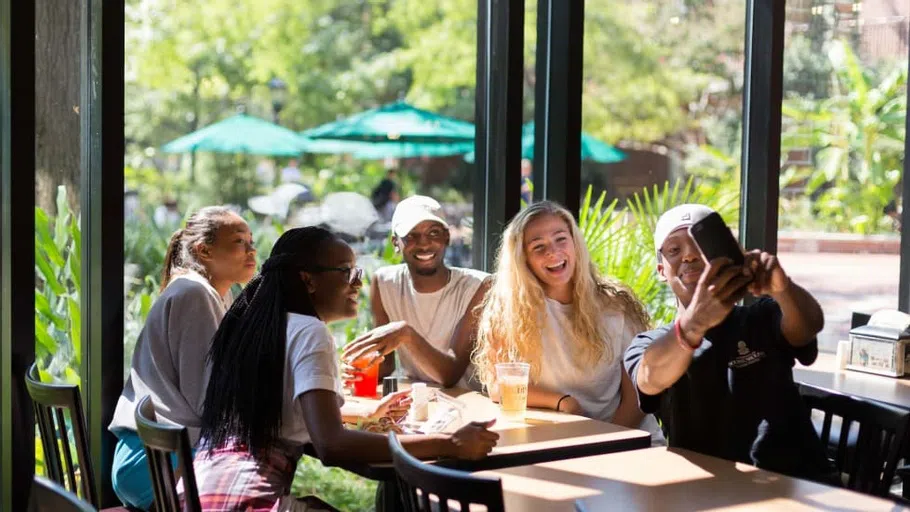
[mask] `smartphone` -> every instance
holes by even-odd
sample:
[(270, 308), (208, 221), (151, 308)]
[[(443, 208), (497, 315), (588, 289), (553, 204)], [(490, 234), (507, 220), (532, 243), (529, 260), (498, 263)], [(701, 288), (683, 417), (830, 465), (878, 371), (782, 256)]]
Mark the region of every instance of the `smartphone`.
[(738, 242), (731, 231), (722, 218), (716, 211), (689, 227), (689, 233), (698, 246), (705, 260), (709, 262), (720, 257), (725, 257), (731, 259), (734, 265), (743, 265), (745, 261), (743, 252)]

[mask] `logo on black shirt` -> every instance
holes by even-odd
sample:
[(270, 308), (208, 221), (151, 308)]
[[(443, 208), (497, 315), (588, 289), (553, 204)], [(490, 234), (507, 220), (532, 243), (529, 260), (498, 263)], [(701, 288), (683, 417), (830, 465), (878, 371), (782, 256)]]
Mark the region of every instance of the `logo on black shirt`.
[(765, 358), (765, 353), (760, 351), (751, 351), (744, 340), (737, 343), (737, 350), (738, 356), (732, 359), (729, 364), (729, 367), (734, 368), (744, 368), (760, 361)]

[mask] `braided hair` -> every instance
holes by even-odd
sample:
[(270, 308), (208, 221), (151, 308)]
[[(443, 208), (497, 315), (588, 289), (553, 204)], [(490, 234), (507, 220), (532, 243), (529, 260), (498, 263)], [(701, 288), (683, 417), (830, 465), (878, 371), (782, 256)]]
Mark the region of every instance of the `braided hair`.
[(299, 270), (315, 263), (314, 259), (324, 245), (335, 238), (330, 231), (317, 227), (304, 227), (287, 230), (276, 242), (267, 261), (263, 264), (260, 273), (251, 280), (228, 311), (214, 336), (209, 354), (211, 370), (203, 407), (201, 436), (213, 448), (223, 447), (231, 438), (241, 442), (256, 456), (273, 445), (278, 438), (281, 423), (286, 342), (287, 313), (292, 312), (317, 317), (305, 284), (299, 275)]

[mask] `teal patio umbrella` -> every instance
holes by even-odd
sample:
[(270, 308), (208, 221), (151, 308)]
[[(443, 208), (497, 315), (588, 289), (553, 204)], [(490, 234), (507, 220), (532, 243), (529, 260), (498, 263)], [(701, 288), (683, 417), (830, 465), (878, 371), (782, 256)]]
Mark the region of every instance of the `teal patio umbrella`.
[(350, 153), (359, 158), (377, 158), (392, 157), (403, 158), (427, 156), (445, 156), (467, 153), (473, 149), (475, 127), (470, 123), (417, 108), (404, 102), (397, 102), (366, 111), (301, 132), (304, 142), (304, 151), (316, 153)]
[[(581, 159), (593, 161), (601, 163), (613, 163), (623, 161), (626, 157), (625, 153), (613, 146), (601, 141), (582, 131), (581, 136)], [(521, 142), (522, 158), (533, 159), (534, 153), (534, 123), (530, 122), (522, 125), (522, 137)], [(473, 162), (475, 157), (473, 150), (465, 156), (465, 160), (469, 162)]]
[(302, 145), (304, 152), (337, 154), (348, 153), (358, 159), (407, 158), (430, 157), (441, 157), (464, 154), (474, 150), (474, 141), (465, 142), (365, 142), (331, 139), (309, 139), (302, 136), (303, 141)]
[(293, 131), (262, 119), (244, 114), (237, 114), (174, 140), (164, 145), (161, 150), (168, 153), (189, 153), (197, 151), (278, 156), (296, 156), (303, 152), (304, 141)]

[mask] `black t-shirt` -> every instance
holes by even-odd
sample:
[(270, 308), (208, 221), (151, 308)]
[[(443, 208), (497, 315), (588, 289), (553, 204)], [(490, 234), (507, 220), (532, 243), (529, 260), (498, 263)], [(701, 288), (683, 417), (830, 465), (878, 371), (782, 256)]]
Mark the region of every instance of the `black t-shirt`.
[[(721, 324), (708, 331), (687, 372), (672, 386), (659, 395), (648, 395), (638, 390), (639, 406), (644, 413), (653, 413), (660, 419), (670, 446), (685, 448), (730, 460), (752, 463), (765, 469), (808, 478), (826, 478), (831, 469), (822, 445), (811, 423), (808, 410), (800, 397), (792, 375), (794, 359), (809, 365), (816, 359), (818, 350), (815, 340), (802, 347), (792, 347), (783, 336), (780, 325), (782, 315), (778, 304), (770, 299), (762, 299), (751, 305), (735, 308)], [(673, 330), (670, 325), (637, 335), (625, 353), (624, 364), (637, 388), (637, 374), (643, 354), (650, 344)]]

